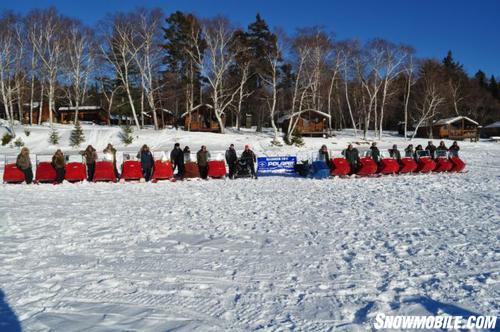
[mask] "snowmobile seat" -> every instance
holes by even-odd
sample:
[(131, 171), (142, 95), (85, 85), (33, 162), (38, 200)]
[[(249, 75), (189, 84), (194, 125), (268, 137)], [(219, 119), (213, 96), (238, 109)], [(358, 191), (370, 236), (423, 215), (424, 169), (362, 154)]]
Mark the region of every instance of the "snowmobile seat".
[(466, 165), (462, 159), (461, 159), (457, 156), (453, 156), (449, 159), (452, 164), (452, 169), (451, 167), (450, 172), (462, 172), (464, 169)]
[(85, 163), (81, 162), (68, 162), (65, 167), (65, 180), (69, 181), (70, 182), (78, 182), (86, 180), (87, 176), (86, 171), (86, 167)]
[(226, 173), (226, 169), (225, 162), (222, 160), (209, 160), (208, 163), (208, 176), (214, 178), (221, 178), (225, 177)]
[(16, 166), (16, 163), (6, 163), (4, 167), (3, 180), (4, 183), (21, 183), (25, 180), (25, 176), (23, 172)]
[(403, 174), (407, 173), (411, 173), (415, 171), (417, 168), (417, 163), (414, 158), (408, 157), (403, 157), (402, 159), (401, 157), (400, 164), (399, 173)]
[(345, 176), (349, 174), (351, 170), (350, 171), (350, 166), (346, 159), (344, 158), (332, 158), (331, 163), (332, 161), (332, 166), (331, 175), (334, 176)]
[(41, 183), (52, 183), (56, 181), (57, 174), (51, 162), (47, 161), (42, 161), (37, 163), (35, 179), (36, 182)]
[(117, 181), (115, 172), (114, 171), (114, 166), (112, 161), (108, 160), (99, 160), (101, 161), (96, 161), (95, 166), (95, 170), (93, 180), (94, 182), (103, 181), (108, 181), (115, 182)]
[(122, 166), (122, 168), (121, 179), (125, 181), (135, 180), (139, 180), (144, 177), (143, 176), (141, 162), (138, 160), (124, 160)]
[(170, 161), (155, 160), (152, 178), (153, 181), (165, 180), (173, 178), (173, 169), (172, 165)]
[(187, 178), (196, 178), (200, 177), (199, 171), (197, 163), (193, 161), (190, 161), (185, 163), (185, 168), (184, 177)]

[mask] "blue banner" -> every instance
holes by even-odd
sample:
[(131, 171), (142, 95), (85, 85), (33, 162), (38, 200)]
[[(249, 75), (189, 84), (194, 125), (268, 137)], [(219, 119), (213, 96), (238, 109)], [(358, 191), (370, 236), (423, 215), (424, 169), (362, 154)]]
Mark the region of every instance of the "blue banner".
[(271, 157), (257, 157), (258, 173), (260, 175), (268, 175), (283, 174), (285, 175), (294, 173), (294, 165), (297, 160), (297, 156), (275, 156)]

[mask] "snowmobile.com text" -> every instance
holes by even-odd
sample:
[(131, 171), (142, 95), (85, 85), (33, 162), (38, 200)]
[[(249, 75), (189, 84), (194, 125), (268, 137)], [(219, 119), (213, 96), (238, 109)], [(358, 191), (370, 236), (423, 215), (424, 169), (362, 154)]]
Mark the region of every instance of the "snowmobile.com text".
[(379, 312), (375, 317), (374, 326), (375, 329), (446, 329), (454, 330), (465, 329), (495, 329), (497, 320), (497, 316), (471, 316), (467, 317), (459, 316), (389, 316)]

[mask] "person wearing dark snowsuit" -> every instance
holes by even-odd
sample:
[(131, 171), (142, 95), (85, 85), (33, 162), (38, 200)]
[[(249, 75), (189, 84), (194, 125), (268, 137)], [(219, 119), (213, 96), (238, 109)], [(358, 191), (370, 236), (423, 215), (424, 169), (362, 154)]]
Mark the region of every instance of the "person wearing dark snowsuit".
[(116, 155), (117, 151), (110, 142), (108, 144), (104, 150), (103, 149), (103, 153), (109, 155), (113, 163), (114, 168), (115, 176), (118, 180), (119, 176), (119, 175), (117, 167), (117, 160)]
[(208, 176), (208, 163), (210, 156), (209, 152), (207, 151), (206, 146), (203, 145), (199, 151), (197, 153), (196, 158), (197, 156), (197, 161), (199, 172), (201, 178), (206, 180)]
[(330, 168), (331, 170), (332, 166), (331, 160), (330, 158), (328, 149), (326, 145), (322, 145), (318, 153), (318, 160), (323, 161), (325, 161), (329, 169)]
[(55, 153), (52, 158), (52, 163), (51, 163), (54, 168), (56, 172), (56, 179), (55, 183), (59, 184), (63, 182), (65, 175), (65, 169), (66, 161), (65, 157), (63, 153), (59, 148)]
[(95, 148), (94, 149), (92, 145), (88, 145), (86, 149), (85, 150), (80, 152), (84, 157), (87, 168), (87, 178), (88, 182), (93, 181), (95, 170), (95, 165), (98, 158)]
[(391, 150), (390, 148), (389, 151), (390, 157), (395, 159), (399, 162), (401, 160), (401, 156), (400, 152), (397, 147), (398, 146), (394, 144)]
[(144, 144), (139, 152), (138, 151), (137, 158), (141, 161), (141, 165), (143, 176), (146, 182), (150, 181), (152, 175), (154, 164), (154, 160), (153, 155), (150, 150), (148, 146)]
[(29, 154), (29, 150), (27, 147), (23, 147), (20, 153), (17, 157), (16, 162), (16, 166), (23, 172), (25, 176), (25, 180), (26, 184), (31, 184), (33, 181), (33, 174), (31, 162)]
[(235, 174), (237, 169), (237, 160), (238, 162), (237, 154), (234, 148), (234, 144), (231, 144), (228, 149), (225, 153), (225, 158), (229, 169), (229, 173), (228, 175), (229, 179), (234, 179)]
[(359, 153), (357, 149), (353, 148), (353, 144), (349, 144), (347, 148), (342, 153), (346, 159), (350, 166), (350, 174), (353, 174), (357, 172), (359, 163)]
[(378, 164), (380, 163), (381, 159), (381, 155), (380, 151), (376, 145), (376, 142), (373, 142), (370, 148), (371, 152), (371, 156), (374, 161)]
[(245, 145), (244, 151), (242, 153), (240, 159), (246, 161), (250, 169), (251, 174), (254, 179), (257, 179), (257, 176), (255, 170), (256, 157), (255, 153), (251, 150), (249, 145)]
[(454, 141), (452, 145), (451, 145), (449, 149), (450, 155), (451, 156), (458, 156), (458, 151), (459, 153), (460, 147), (458, 145), (457, 141)]
[(424, 150), (422, 146), (423, 145), (417, 145), (415, 149), (414, 156), (415, 159), (418, 159), (418, 153), (419, 151), (423, 151)]
[(175, 143), (174, 148), (171, 152), (170, 157), (173, 167), (174, 171), (177, 167), (177, 176), (181, 179), (183, 179), (184, 175), (184, 155), (183, 151), (180, 147), (180, 143)]
[(428, 151), (429, 151), (431, 158), (435, 159), (435, 152), (437, 148), (436, 147), (432, 142), (433, 141), (428, 141), (428, 144), (426, 148), (424, 149)]
[(405, 157), (414, 157), (414, 152), (413, 145), (411, 144), (409, 144), (405, 150)]

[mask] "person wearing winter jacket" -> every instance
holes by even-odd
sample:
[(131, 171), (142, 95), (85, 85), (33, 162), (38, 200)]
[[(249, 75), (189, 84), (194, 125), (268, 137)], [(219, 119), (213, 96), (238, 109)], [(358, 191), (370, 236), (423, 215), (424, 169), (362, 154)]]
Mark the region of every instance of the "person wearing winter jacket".
[(197, 153), (196, 158), (197, 156), (197, 161), (199, 172), (201, 178), (206, 180), (208, 176), (208, 161), (210, 157), (210, 153), (207, 151), (206, 146), (203, 145), (199, 151)]
[(347, 148), (342, 153), (342, 154), (346, 159), (350, 166), (351, 171), (350, 174), (352, 174), (356, 173), (358, 168), (359, 162), (359, 154), (358, 149), (354, 148), (352, 144), (349, 144)]
[(257, 180), (257, 176), (255, 170), (256, 156), (254, 152), (251, 149), (249, 145), (245, 145), (244, 151), (242, 153), (240, 159), (244, 160), (247, 162), (251, 172), (252, 177)]
[(63, 182), (65, 175), (65, 169), (66, 161), (65, 157), (63, 153), (59, 148), (55, 153), (52, 158), (52, 165), (54, 168), (56, 172), (56, 180), (55, 182), (59, 184)]
[(418, 157), (418, 153), (419, 151), (423, 151), (424, 150), (422, 146), (422, 144), (421, 146), (420, 144), (416, 146), (414, 154), (414, 157), (417, 161)]
[(152, 175), (154, 164), (154, 160), (153, 155), (150, 150), (148, 146), (144, 144), (141, 149), (138, 153), (136, 157), (141, 161), (141, 165), (143, 176), (146, 182), (150, 181)]
[(432, 141), (428, 141), (428, 144), (426, 148), (425, 149), (425, 150), (429, 151), (431, 158), (435, 159), (435, 152), (437, 148), (436, 147), (433, 143)]
[(440, 141), (440, 143), (436, 150), (439, 151), (448, 151), (448, 148), (446, 146), (444, 141)]
[(414, 152), (413, 145), (411, 144), (409, 144), (405, 150), (405, 157), (414, 157)]
[(376, 142), (373, 142), (370, 148), (371, 152), (371, 156), (373, 159), (377, 164), (380, 163), (381, 159), (381, 155), (380, 151), (376, 145)]
[(175, 143), (174, 148), (171, 152), (170, 157), (174, 170), (177, 168), (177, 176), (181, 179), (183, 179), (184, 175), (184, 155), (183, 151), (180, 147), (180, 143)]
[(230, 145), (227, 151), (226, 149), (225, 156), (226, 162), (228, 166), (229, 170), (229, 174), (228, 175), (229, 179), (234, 179), (235, 174), (237, 169), (237, 160), (238, 162), (237, 154), (234, 148), (234, 144), (230, 144)]
[(20, 154), (17, 156), (16, 165), (24, 174), (25, 176), (25, 180), (26, 184), (31, 184), (33, 181), (33, 174), (30, 156), (29, 155), (29, 150), (27, 147), (23, 147), (21, 150)]
[(189, 147), (190, 146), (185, 146), (183, 150), (184, 157), (184, 161), (185, 163), (187, 162), (191, 162), (191, 151)]
[(86, 149), (85, 150), (80, 152), (83, 156), (84, 157), (87, 168), (87, 178), (88, 182), (93, 181), (95, 170), (95, 165), (98, 158), (96, 150), (92, 145), (88, 145)]
[(119, 175), (117, 167), (117, 160), (116, 155), (117, 151), (110, 142), (108, 144), (104, 150), (103, 151), (104, 154), (108, 155), (111, 159), (113, 163), (115, 175), (116, 178), (119, 178)]
[(396, 144), (394, 144), (391, 150), (390, 148), (389, 151), (390, 157), (395, 159), (399, 162), (401, 159), (401, 155), (399, 150), (398, 149)]
[(458, 145), (457, 141), (454, 141), (452, 145), (451, 145), (449, 149), (450, 155), (451, 156), (458, 156), (458, 151), (459, 153), (460, 147)]
[(318, 153), (318, 160), (323, 161), (325, 161), (328, 167), (330, 168), (332, 167), (331, 160), (330, 158), (328, 149), (326, 145), (322, 145)]

